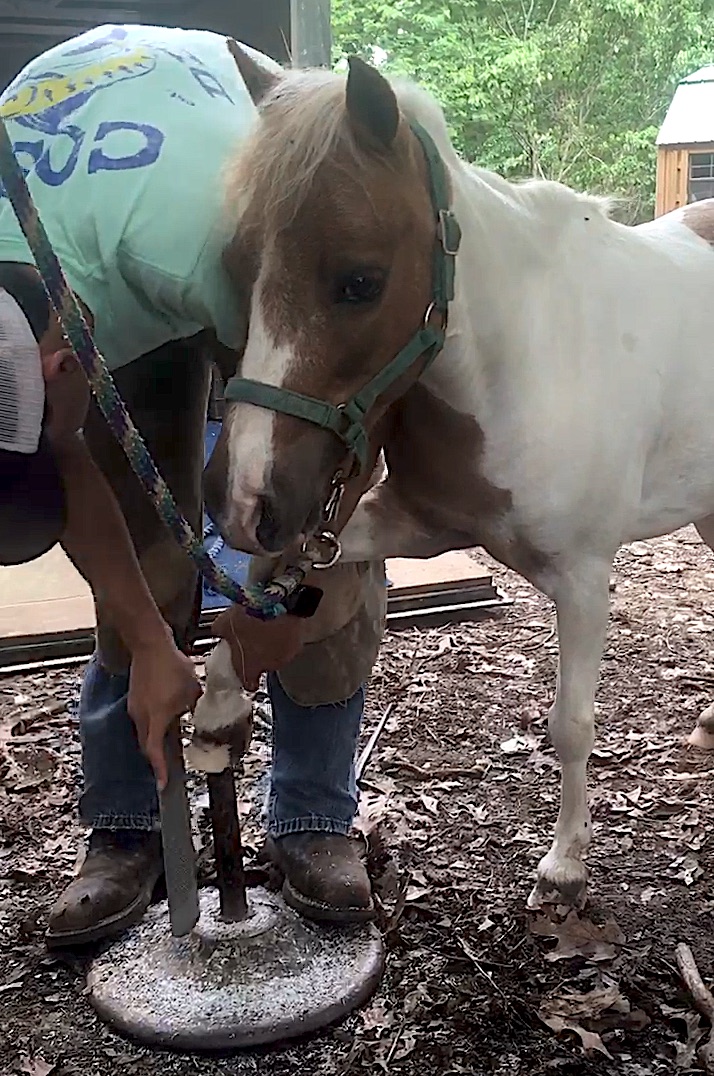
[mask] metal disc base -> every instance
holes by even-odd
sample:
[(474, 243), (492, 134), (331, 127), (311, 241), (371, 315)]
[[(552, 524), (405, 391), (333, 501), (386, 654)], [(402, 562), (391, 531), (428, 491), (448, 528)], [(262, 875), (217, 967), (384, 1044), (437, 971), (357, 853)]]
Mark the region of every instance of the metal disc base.
[(93, 961), (87, 977), (89, 998), (101, 1017), (119, 1030), (146, 1044), (187, 1050), (226, 1049), (278, 1042), (314, 1031), (343, 1017), (371, 996), (381, 977), (384, 964), (383, 940), (374, 925), (336, 928), (309, 923), (287, 907), (280, 896), (260, 888), (248, 890), (249, 918), (237, 924), (221, 920), (217, 889), (205, 889), (200, 893), (201, 915), (196, 928), (185, 938), (171, 936), (167, 902), (151, 907), (144, 919)]

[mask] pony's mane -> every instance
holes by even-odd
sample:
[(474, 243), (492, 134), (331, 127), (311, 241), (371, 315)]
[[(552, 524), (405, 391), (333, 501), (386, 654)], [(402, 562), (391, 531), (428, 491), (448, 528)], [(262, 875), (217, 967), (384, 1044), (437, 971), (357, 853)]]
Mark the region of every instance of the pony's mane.
[[(347, 115), (344, 76), (320, 70), (287, 71), (259, 108), (260, 121), (226, 169), (226, 204), (232, 229), (255, 192), (259, 193), (261, 212), (279, 228), (293, 219), (305, 199), (321, 166), (328, 161), (339, 164), (353, 180), (367, 179), (371, 160), (356, 140)], [(449, 168), (488, 188), (504, 203), (531, 217), (538, 217), (561, 231), (566, 220), (583, 212), (607, 219), (618, 200), (578, 192), (554, 180), (530, 179), (514, 183), (491, 171), (462, 161), (453, 148), (442, 108), (428, 92), (410, 80), (395, 78), (389, 80), (404, 116), (426, 128)]]
[[(339, 161), (347, 173), (358, 179), (367, 173), (368, 159), (356, 140), (347, 116), (344, 77), (330, 72), (309, 70), (288, 72), (260, 106), (260, 122), (229, 165), (226, 174), (227, 208), (234, 222), (253, 192), (259, 192), (262, 211), (269, 217), (279, 216), (283, 224), (295, 215), (310, 189), (317, 172), (326, 161)], [(455, 159), (442, 110), (426, 91), (407, 80), (390, 80), (403, 113), (410, 119), (418, 120), (431, 134), (444, 157)]]

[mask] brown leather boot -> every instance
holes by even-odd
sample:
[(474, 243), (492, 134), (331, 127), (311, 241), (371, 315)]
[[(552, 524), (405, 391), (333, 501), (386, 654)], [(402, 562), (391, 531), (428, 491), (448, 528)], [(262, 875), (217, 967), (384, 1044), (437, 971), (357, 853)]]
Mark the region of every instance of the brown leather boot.
[(155, 887), (163, 872), (160, 833), (120, 830), (96, 830), (91, 833), (86, 857), (77, 876), (60, 896), (51, 909), (45, 941), (49, 947), (68, 947), (97, 941), (117, 934), (141, 919), (149, 904)]
[(304, 832), (277, 838), (268, 838), (265, 851), (285, 876), (282, 892), (286, 903), (305, 917), (317, 921), (346, 924), (372, 920), (375, 914), (370, 881), (356, 841), (342, 835), (318, 832)]

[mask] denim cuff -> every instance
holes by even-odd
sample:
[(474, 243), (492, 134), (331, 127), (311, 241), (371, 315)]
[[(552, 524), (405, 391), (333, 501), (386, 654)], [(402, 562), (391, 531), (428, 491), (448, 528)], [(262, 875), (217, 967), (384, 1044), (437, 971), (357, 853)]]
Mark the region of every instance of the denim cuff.
[(106, 812), (90, 816), (83, 816), (81, 821), (93, 829), (112, 830), (110, 831), (125, 830), (148, 832), (160, 832), (160, 821), (159, 816), (148, 813), (124, 814)]
[(285, 820), (271, 818), (268, 823), (268, 834), (274, 838), (278, 838), (289, 835), (306, 832), (318, 832), (336, 834), (348, 836), (352, 833), (353, 828), (352, 823), (346, 822), (342, 820), (332, 819), (315, 815), (307, 815), (302, 817)]

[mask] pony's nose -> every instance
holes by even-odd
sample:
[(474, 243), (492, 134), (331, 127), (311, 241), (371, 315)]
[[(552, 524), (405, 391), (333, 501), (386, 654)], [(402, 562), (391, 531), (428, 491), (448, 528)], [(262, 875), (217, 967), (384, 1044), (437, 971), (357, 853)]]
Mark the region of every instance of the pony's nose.
[(271, 497), (263, 495), (258, 498), (258, 521), (255, 532), (256, 538), (262, 549), (269, 553), (279, 553), (286, 547), (293, 535), (288, 533), (285, 527), (281, 525), (275, 501)]
[(266, 553), (275, 554), (281, 553), (292, 546), (319, 521), (319, 507), (312, 508), (293, 498), (273, 491), (259, 495), (256, 500), (256, 512), (257, 524), (254, 531), (257, 542)]

